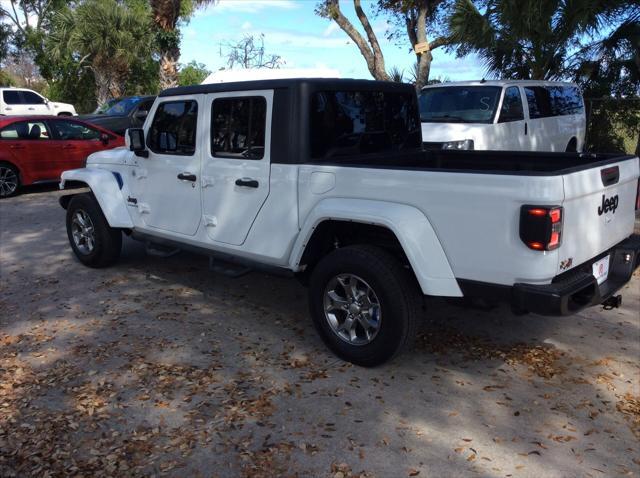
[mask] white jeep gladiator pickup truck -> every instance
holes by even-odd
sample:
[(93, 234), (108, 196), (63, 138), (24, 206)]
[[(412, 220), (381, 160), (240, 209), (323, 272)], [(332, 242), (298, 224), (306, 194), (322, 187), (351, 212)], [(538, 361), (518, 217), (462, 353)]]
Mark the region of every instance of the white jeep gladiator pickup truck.
[(309, 286), (310, 314), (321, 337), (337, 355), (356, 364), (372, 366), (388, 360), (411, 342), (419, 322), (424, 296), (477, 297), (510, 302), (517, 311), (566, 316), (592, 305), (620, 305), (619, 291), (639, 264), (640, 242), (633, 234), (638, 198), (639, 161), (637, 157), (593, 154), (423, 150), (416, 94), (411, 86), (362, 80), (286, 79), (180, 87), (163, 91), (156, 100), (142, 129), (128, 129), (126, 147), (91, 154), (85, 168), (63, 172), (60, 188), (82, 185), (91, 191), (62, 196), (70, 244), (79, 261), (90, 267), (111, 265), (119, 256), (123, 233), (142, 241), (156, 254), (192, 249), (209, 256), (214, 268), (239, 274), (252, 269), (292, 273)]

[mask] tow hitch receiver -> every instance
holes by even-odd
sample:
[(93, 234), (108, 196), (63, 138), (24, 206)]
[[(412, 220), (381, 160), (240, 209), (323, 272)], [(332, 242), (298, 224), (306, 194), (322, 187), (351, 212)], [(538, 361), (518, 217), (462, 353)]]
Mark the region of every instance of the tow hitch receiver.
[(615, 295), (610, 297), (602, 303), (604, 310), (611, 310), (615, 308), (619, 308), (621, 306), (622, 302), (622, 296), (620, 295)]

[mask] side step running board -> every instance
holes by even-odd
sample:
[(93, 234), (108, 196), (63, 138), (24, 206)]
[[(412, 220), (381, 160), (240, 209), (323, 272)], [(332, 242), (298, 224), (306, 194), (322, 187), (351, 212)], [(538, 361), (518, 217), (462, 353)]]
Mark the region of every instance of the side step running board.
[(178, 248), (173, 248), (158, 244), (147, 241), (145, 242), (146, 248), (146, 253), (153, 256), (165, 258), (172, 257), (182, 251)]
[(237, 265), (231, 263), (216, 261), (211, 255), (209, 258), (209, 269), (214, 272), (233, 278), (238, 278), (243, 276), (253, 271), (252, 267)]

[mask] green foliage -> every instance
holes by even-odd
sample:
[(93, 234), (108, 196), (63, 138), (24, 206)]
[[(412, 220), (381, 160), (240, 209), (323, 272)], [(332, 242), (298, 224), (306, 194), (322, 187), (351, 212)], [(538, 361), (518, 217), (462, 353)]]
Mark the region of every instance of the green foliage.
[(449, 20), (449, 37), (455, 44), (455, 50), (460, 57), (475, 52), (484, 63), (490, 74), (510, 78), (555, 79), (567, 77), (571, 69), (570, 58), (584, 36), (597, 35), (617, 24), (622, 19), (627, 18), (640, 8), (629, 0), (481, 0), (474, 4), (471, 0), (456, 0), (454, 10)]
[(178, 84), (181, 86), (185, 86), (201, 84), (211, 72), (205, 67), (207, 66), (194, 60), (186, 65), (182, 65), (179, 71), (178, 78)]

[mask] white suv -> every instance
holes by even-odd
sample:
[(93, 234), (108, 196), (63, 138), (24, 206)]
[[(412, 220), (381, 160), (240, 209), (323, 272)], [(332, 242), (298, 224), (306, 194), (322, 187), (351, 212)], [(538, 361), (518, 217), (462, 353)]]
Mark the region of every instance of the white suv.
[(12, 116), (25, 115), (46, 115), (75, 116), (77, 114), (73, 105), (69, 104), (50, 101), (36, 92), (28, 89), (11, 88), (0, 88), (0, 115), (8, 115)]

